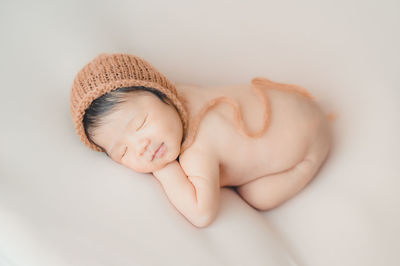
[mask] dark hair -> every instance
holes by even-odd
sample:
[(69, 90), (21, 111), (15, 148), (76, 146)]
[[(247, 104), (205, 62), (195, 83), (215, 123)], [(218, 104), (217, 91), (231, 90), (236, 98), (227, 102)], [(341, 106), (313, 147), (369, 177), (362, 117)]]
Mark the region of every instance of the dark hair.
[(139, 86), (131, 86), (129, 87), (122, 87), (118, 88), (95, 99), (91, 104), (85, 111), (83, 118), (83, 125), (87, 138), (94, 144), (102, 150), (108, 155), (106, 151), (101, 147), (96, 144), (92, 139), (94, 129), (95, 129), (102, 125), (104, 117), (106, 116), (118, 107), (121, 103), (125, 102), (127, 98), (127, 94), (133, 91), (145, 91), (150, 92), (157, 96), (164, 103), (168, 104), (168, 99), (165, 94), (155, 89), (149, 87)]

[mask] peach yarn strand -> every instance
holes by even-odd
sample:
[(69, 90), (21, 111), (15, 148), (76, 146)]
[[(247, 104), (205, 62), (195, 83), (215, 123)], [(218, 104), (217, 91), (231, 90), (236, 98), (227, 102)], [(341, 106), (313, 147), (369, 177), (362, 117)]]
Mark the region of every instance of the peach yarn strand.
[[(181, 153), (183, 153), (194, 141), (197, 135), (201, 120), (203, 119), (207, 112), (220, 103), (226, 103), (233, 108), (235, 125), (240, 129), (240, 133), (245, 136), (251, 138), (257, 138), (262, 136), (266, 131), (270, 123), (270, 116), (271, 112), (269, 100), (266, 94), (262, 90), (262, 88), (267, 89), (276, 89), (286, 91), (292, 93), (298, 93), (312, 100), (315, 100), (313, 96), (304, 88), (297, 85), (280, 83), (271, 81), (265, 78), (258, 77), (251, 79), (252, 89), (260, 98), (264, 105), (264, 112), (262, 128), (256, 132), (250, 132), (246, 126), (243, 119), (239, 104), (231, 98), (224, 96), (213, 99), (206, 103), (194, 117), (190, 123), (189, 123), (187, 135), (181, 147)], [(335, 117), (334, 113), (327, 114), (327, 119), (332, 121)]]

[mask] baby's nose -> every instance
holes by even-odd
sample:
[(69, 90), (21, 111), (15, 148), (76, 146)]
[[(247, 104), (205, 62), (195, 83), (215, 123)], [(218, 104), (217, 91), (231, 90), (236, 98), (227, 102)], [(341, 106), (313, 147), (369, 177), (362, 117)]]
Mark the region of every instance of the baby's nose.
[(137, 156), (141, 156), (146, 150), (151, 141), (150, 140), (149, 138), (143, 138), (145, 139), (141, 139), (138, 143), (136, 150), (136, 154)]

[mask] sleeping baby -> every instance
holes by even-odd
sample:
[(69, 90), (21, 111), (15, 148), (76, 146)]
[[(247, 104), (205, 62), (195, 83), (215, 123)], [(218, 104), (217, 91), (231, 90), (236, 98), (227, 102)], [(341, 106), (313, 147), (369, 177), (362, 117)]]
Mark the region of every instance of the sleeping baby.
[(196, 227), (207, 227), (218, 214), (221, 187), (231, 187), (252, 207), (259, 210), (269, 210), (282, 204), (302, 190), (313, 178), (326, 159), (331, 145), (331, 134), (329, 120), (309, 93), (300, 86), (279, 83), (260, 77), (253, 78), (250, 84), (206, 87), (189, 84), (173, 84), (148, 62), (137, 56), (126, 54), (102, 54), (97, 56), (80, 70), (74, 80), (70, 95), (70, 110), (75, 129), (83, 144), (96, 151), (103, 152), (114, 161), (140, 173), (151, 173), (158, 180), (172, 205), (189, 221)]

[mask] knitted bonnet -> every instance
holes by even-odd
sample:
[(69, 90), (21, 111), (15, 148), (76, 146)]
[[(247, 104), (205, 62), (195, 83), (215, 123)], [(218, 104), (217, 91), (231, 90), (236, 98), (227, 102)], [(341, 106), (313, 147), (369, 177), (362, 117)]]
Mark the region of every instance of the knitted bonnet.
[(102, 151), (98, 146), (93, 143), (87, 138), (83, 125), (83, 118), (86, 110), (95, 99), (120, 87), (141, 86), (149, 87), (157, 90), (165, 94), (175, 107), (181, 119), (184, 132), (183, 140), (187, 131), (188, 123), (188, 113), (184, 98), (178, 94), (176, 88), (169, 80), (146, 61), (137, 56), (126, 54), (110, 54), (102, 53), (97, 56), (80, 70), (75, 77), (73, 83), (70, 93), (70, 112), (74, 127), (82, 142), (91, 149), (98, 151)]

